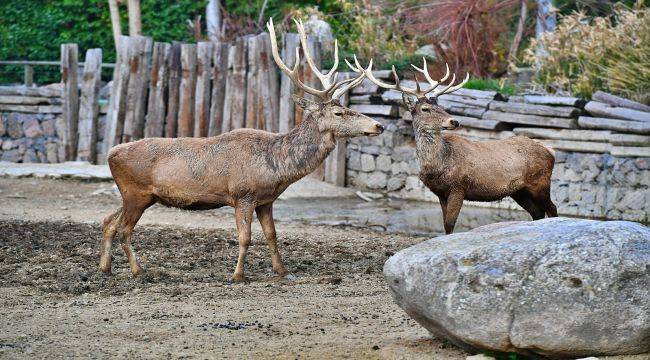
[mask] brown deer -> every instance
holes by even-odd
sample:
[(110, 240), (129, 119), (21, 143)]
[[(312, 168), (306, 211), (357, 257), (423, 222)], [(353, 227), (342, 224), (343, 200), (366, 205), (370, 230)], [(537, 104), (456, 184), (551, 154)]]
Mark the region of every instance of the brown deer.
[[(405, 108), (410, 112), (415, 135), (417, 157), (421, 167), (420, 179), (439, 199), (442, 209), (445, 233), (452, 233), (464, 200), (477, 201), (495, 201), (510, 196), (536, 220), (544, 217), (545, 213), (550, 217), (557, 217), (557, 210), (550, 197), (551, 177), (555, 159), (554, 152), (535, 140), (521, 136), (500, 140), (474, 142), (454, 134), (442, 133), (442, 130), (455, 130), (460, 123), (438, 106), (436, 100), (438, 96), (458, 90), (468, 81), (469, 75), (458, 85), (453, 86), (455, 74), (447, 87), (434, 91), (440, 84), (446, 81), (449, 76), (448, 64), (446, 75), (439, 81), (433, 80), (429, 74), (425, 58), (422, 69), (411, 65), (426, 78), (430, 88), (422, 90), (416, 78), (416, 88), (407, 88), (402, 85), (393, 66), (394, 84), (385, 83), (376, 79), (372, 73), (372, 59), (366, 69), (361, 68), (355, 56), (355, 65), (347, 64), (355, 71), (359, 73), (363, 72), (370, 81), (383, 88), (401, 91)], [(415, 102), (410, 96), (416, 97)]]
[(288, 186), (316, 169), (335, 147), (336, 139), (366, 135), (375, 136), (383, 132), (383, 126), (375, 120), (340, 105), (337, 99), (350, 88), (359, 84), (366, 75), (362, 74), (355, 78), (335, 82), (339, 55), (335, 52), (335, 66), (326, 74), (320, 73), (311, 60), (301, 25), (303, 51), (311, 69), (320, 79), (324, 90), (318, 90), (304, 84), (298, 77), (299, 56), (296, 48), (296, 65), (290, 71), (279, 56), (273, 25), (270, 21), (268, 27), (272, 41), (272, 55), (279, 66), (301, 90), (318, 98), (320, 102), (314, 102), (294, 96), (294, 101), (304, 109), (305, 120), (286, 134), (278, 134), (252, 129), (239, 129), (213, 137), (203, 138), (149, 138), (116, 146), (108, 153), (109, 167), (122, 197), (122, 207), (104, 219), (103, 239), (101, 245), (100, 269), (109, 274), (111, 270), (111, 245), (114, 238), (119, 237), (134, 277), (143, 272), (130, 245), (133, 229), (145, 210), (155, 203), (190, 210), (215, 209), (226, 205), (234, 207), (239, 244), (239, 256), (232, 280), (243, 281), (245, 259), (251, 239), (251, 225), (255, 211), (270, 249), (273, 270), (281, 277), (286, 274), (277, 246), (272, 209), (273, 203)]

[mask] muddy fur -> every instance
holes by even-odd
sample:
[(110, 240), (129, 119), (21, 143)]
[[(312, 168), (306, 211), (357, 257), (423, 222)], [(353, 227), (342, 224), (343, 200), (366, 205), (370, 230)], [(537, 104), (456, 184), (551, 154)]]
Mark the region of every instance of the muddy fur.
[(119, 237), (134, 275), (138, 275), (142, 271), (129, 244), (133, 228), (146, 208), (156, 203), (184, 209), (197, 210), (218, 208), (226, 205), (235, 207), (236, 223), (239, 231), (240, 254), (234, 278), (239, 281), (244, 280), (243, 265), (250, 238), (250, 228), (253, 211), (257, 212), (270, 248), (274, 270), (283, 276), (286, 272), (277, 250), (275, 230), (272, 215), (272, 202), (292, 183), (314, 171), (335, 147), (336, 138), (380, 134), (383, 128), (379, 123), (366, 116), (343, 107), (335, 101), (317, 103), (296, 97), (297, 104), (302, 107), (307, 115), (303, 122), (286, 134), (278, 134), (252, 129), (238, 129), (218, 136), (205, 138), (150, 138), (119, 145), (111, 149), (108, 155), (109, 166), (123, 199), (123, 207), (105, 219), (100, 268), (106, 272), (110, 272), (110, 249), (113, 238)]

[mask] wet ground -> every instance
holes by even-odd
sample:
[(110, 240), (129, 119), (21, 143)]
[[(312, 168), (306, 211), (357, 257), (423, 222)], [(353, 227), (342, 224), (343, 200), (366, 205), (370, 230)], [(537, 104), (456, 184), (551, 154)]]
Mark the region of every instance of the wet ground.
[[(428, 225), (440, 220), (433, 204), (380, 201), (369, 204), (359, 199), (291, 199), (277, 202), (276, 215), (281, 253), (291, 276), (281, 280), (272, 274), (267, 248), (258, 225), (253, 228), (254, 235), (246, 266), (249, 283), (232, 285), (229, 281), (237, 256), (236, 235), (230, 210), (190, 212), (155, 206), (145, 213), (134, 234), (135, 249), (146, 271), (143, 277), (132, 279), (121, 248), (114, 246), (113, 276), (104, 276), (98, 270), (98, 246), (101, 233), (100, 220), (118, 206), (120, 199), (113, 194), (109, 183), (27, 179), (0, 179), (0, 309), (0, 358), (48, 357), (207, 358), (251, 357), (256, 358), (408, 358), (463, 359), (467, 354), (439, 339), (433, 338), (393, 303), (381, 273), (383, 263), (394, 252), (428, 238), (416, 234), (434, 232), (437, 225)], [(491, 216), (496, 211), (478, 209)], [(482, 217), (474, 215), (468, 225)], [(508, 211), (497, 216), (510, 216)]]

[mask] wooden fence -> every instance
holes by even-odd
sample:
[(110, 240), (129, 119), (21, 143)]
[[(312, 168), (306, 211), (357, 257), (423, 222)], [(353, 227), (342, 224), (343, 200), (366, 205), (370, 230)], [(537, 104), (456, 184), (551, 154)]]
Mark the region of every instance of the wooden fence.
[[(295, 106), (291, 98), (292, 93), (303, 96), (285, 75), (280, 76), (271, 54), (271, 40), (268, 33), (239, 37), (232, 43), (202, 42), (191, 44), (153, 42), (151, 38), (140, 36), (122, 36), (119, 40), (103, 143), (97, 147), (97, 100), (101, 51), (89, 50), (82, 78), (81, 93), (76, 94), (77, 83), (78, 51), (75, 44), (62, 45), (63, 112), (67, 129), (63, 141), (66, 145), (66, 158), (105, 163), (105, 155), (112, 146), (146, 137), (198, 137), (213, 136), (239, 128), (252, 128), (275, 132), (287, 132), (304, 119), (301, 109)], [(336, 150), (312, 176), (343, 186), (345, 177), (345, 142), (339, 142)], [(283, 38), (282, 57), (290, 68), (295, 62), (295, 49), (299, 44), (298, 34), (285, 34)], [(303, 64), (299, 78), (308, 85), (320, 87), (317, 77)], [(316, 64), (320, 65), (320, 44), (310, 37), (308, 46)]]

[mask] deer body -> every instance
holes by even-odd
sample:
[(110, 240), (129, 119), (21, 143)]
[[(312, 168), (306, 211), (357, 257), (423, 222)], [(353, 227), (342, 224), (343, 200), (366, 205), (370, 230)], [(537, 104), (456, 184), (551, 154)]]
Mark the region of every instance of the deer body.
[[(416, 77), (416, 88), (407, 88), (402, 86), (393, 66), (394, 84), (390, 84), (377, 80), (372, 73), (372, 59), (367, 69), (362, 69), (355, 56), (355, 65), (348, 63), (348, 66), (358, 73), (364, 73), (368, 79), (380, 87), (400, 91), (403, 96), (403, 105), (410, 112), (416, 140), (416, 152), (421, 169), (419, 178), (439, 198), (442, 210), (445, 233), (452, 233), (464, 200), (477, 201), (495, 201), (510, 196), (536, 220), (547, 216), (557, 216), (557, 210), (550, 197), (551, 177), (555, 159), (553, 152), (537, 141), (521, 136), (501, 140), (473, 142), (453, 134), (442, 133), (442, 130), (452, 130), (458, 127), (459, 123), (437, 105), (436, 98), (440, 95), (458, 90), (469, 80), (469, 73), (461, 84), (454, 85), (455, 77), (441, 90), (435, 91), (450, 75), (448, 65), (446, 75), (439, 81), (433, 80), (428, 72), (425, 58), (421, 69), (412, 64), (414, 69), (423, 74), (430, 86), (428, 89), (421, 89)], [(415, 101), (408, 96), (416, 96)]]
[(278, 249), (272, 210), (273, 202), (289, 185), (315, 170), (335, 147), (336, 139), (367, 135), (376, 136), (383, 132), (383, 126), (375, 120), (340, 105), (337, 98), (349, 89), (362, 81), (365, 75), (337, 82), (335, 69), (338, 64), (338, 54), (335, 49), (335, 66), (326, 74), (321, 73), (310, 58), (306, 45), (306, 36), (301, 22), (297, 22), (304, 54), (311, 69), (321, 82), (323, 90), (310, 87), (300, 81), (297, 71), (300, 64), (297, 48), (294, 70), (289, 69), (280, 59), (272, 22), (269, 20), (268, 28), (272, 38), (271, 45), (274, 59), (282, 71), (303, 91), (318, 98), (319, 103), (294, 96), (294, 100), (303, 110), (306, 120), (286, 134), (274, 134), (259, 130), (241, 129), (210, 138), (150, 138), (116, 146), (108, 154), (108, 164), (122, 197), (123, 207), (105, 218), (101, 248), (100, 270), (109, 273), (111, 269), (111, 246), (114, 239), (119, 238), (134, 277), (142, 272), (131, 245), (133, 228), (147, 208), (156, 203), (189, 210), (213, 209), (228, 205), (235, 208), (235, 217), (239, 243), (239, 256), (233, 277), (234, 281), (243, 281), (245, 259), (251, 239), (251, 225), (254, 211), (259, 220), (270, 250), (273, 270), (281, 276), (286, 274)]

